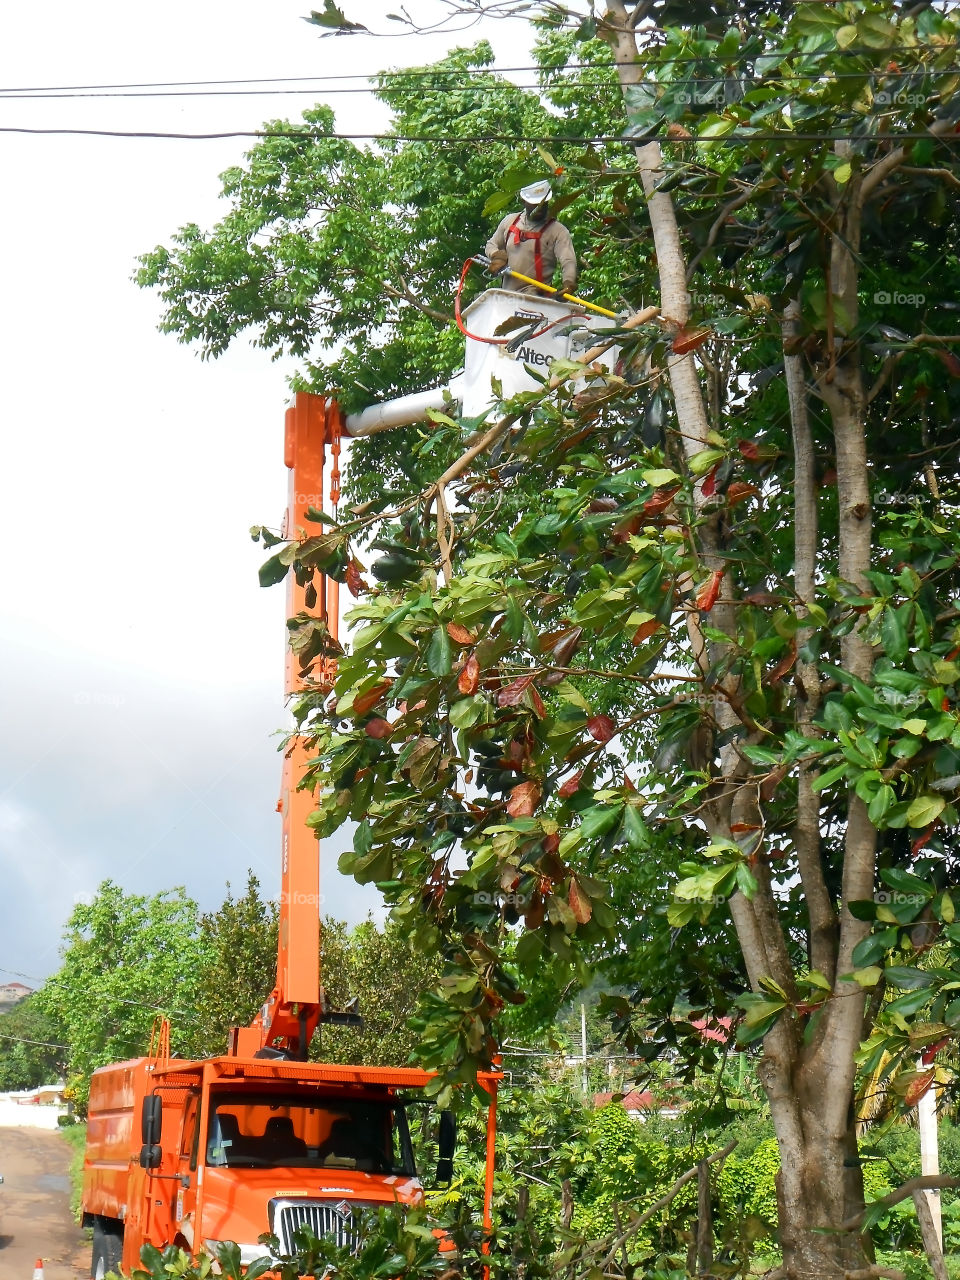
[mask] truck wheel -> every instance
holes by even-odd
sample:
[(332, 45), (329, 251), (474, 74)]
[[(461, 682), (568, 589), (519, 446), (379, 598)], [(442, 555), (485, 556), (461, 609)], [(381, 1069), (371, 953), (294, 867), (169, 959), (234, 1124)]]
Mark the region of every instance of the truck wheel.
[(92, 1280), (104, 1280), (108, 1273), (119, 1270), (123, 1247), (123, 1226), (111, 1220), (98, 1217), (94, 1219), (91, 1271)]

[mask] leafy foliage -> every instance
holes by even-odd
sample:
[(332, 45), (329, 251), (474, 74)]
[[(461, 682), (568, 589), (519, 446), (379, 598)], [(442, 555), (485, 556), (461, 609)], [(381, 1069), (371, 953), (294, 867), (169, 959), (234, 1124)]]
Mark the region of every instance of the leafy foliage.
[(102, 882), (92, 903), (77, 905), (66, 924), (62, 966), (35, 995), (37, 1008), (61, 1028), (69, 1048), (69, 1084), (80, 1113), (85, 1110), (90, 1075), (96, 1067), (144, 1054), (150, 1039), (150, 1029), (156, 1015), (170, 1016), (173, 1026), (171, 1046), (182, 1053), (189, 1042), (206, 951), (198, 935), (198, 909), (181, 888), (148, 897), (126, 893), (110, 880)]
[(242, 897), (234, 898), (228, 882), (226, 898), (215, 912), (204, 913), (199, 920), (199, 939), (205, 957), (198, 978), (196, 1015), (191, 1019), (190, 1055), (204, 1056), (225, 1051), (230, 1028), (247, 1024), (274, 984), (277, 950), (277, 911), (275, 903), (262, 900), (258, 879), (249, 871), (246, 888)]
[[(851, 1182), (844, 1169), (856, 1069), (884, 1068), (905, 1108), (914, 1104), (960, 1041), (954, 893), (960, 776), (960, 654), (956, 452), (960, 364), (953, 352), (960, 200), (955, 175), (957, 20), (953, 10), (872, 0), (867, 5), (753, 5), (748, 21), (724, 4), (672, 10), (634, 62), (620, 4), (601, 22), (540, 46), (549, 78), (600, 31), (621, 49), (627, 121), (643, 183), (620, 150), (563, 155), (596, 212), (594, 247), (614, 265), (635, 308), (660, 285), (670, 304), (656, 323), (614, 330), (622, 355), (615, 374), (558, 361), (541, 388), (500, 404), (477, 449), (476, 419), (409, 434), (406, 477), (349, 512), (339, 526), (274, 554), (268, 576), (354, 573), (353, 633), (332, 700), (309, 691), (295, 710), (317, 747), (315, 828), (322, 836), (353, 820), (357, 837), (341, 868), (384, 892), (395, 918), (444, 969), (418, 1023), (426, 1060), (461, 1085), (495, 1057), (509, 1007), (539, 988), (587, 983), (599, 967), (635, 997), (609, 1001), (616, 1027), (644, 1057), (675, 1051), (691, 1071), (719, 1055), (697, 1022), (730, 1015), (742, 1045), (763, 1045), (763, 1074), (783, 1127), (831, 1113), (820, 1134), (794, 1133), (808, 1165), (782, 1168), (791, 1239), (828, 1252), (838, 1275), (863, 1263), (856, 1244), (814, 1237), (820, 1188), (839, 1222)], [(406, 390), (442, 370), (419, 350), (412, 325), (410, 373), (370, 392)], [(322, 390), (344, 384), (349, 356), (317, 378)], [(453, 270), (458, 256), (436, 229), (433, 248)], [(369, 549), (378, 551), (369, 588), (359, 576)], [(461, 459), (443, 487), (437, 460)], [(188, 294), (170, 277), (174, 306)]]
[(61, 1046), (61, 1033), (57, 1023), (40, 1009), (35, 995), (30, 995), (1, 1016), (0, 1024), (0, 1091), (29, 1089), (45, 1083), (52, 1083), (62, 1076), (65, 1064), (64, 1050)]
[(405, 1065), (414, 1059), (418, 1039), (408, 1024), (423, 992), (431, 987), (437, 976), (437, 965), (414, 950), (402, 927), (388, 920), (381, 929), (371, 920), (349, 929), (343, 923), (328, 918), (324, 921), (321, 938), (321, 971), (329, 1001), (334, 1008), (342, 1008), (349, 999), (356, 998), (364, 1024), (362, 1030), (322, 1026), (310, 1053), (321, 1061), (362, 1063), (372, 1065)]

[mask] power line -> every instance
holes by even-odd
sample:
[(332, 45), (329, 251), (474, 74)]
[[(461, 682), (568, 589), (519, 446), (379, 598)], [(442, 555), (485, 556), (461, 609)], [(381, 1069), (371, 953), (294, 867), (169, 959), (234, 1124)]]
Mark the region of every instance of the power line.
[(68, 1045), (58, 1044), (25, 1038), (4, 1033), (0, 1033), (0, 1039), (38, 1046), (47, 1047), (69, 1051), (71, 1047)]
[[(214, 85), (238, 85), (311, 82), (317, 83), (402, 78), (423, 78), (447, 74), (491, 75), (526, 72), (536, 72), (542, 70), (537, 64), (517, 67), (497, 68), (478, 67), (418, 69), (363, 73), (293, 77), (282, 76), (236, 79), (211, 79), (168, 82), (144, 82), (42, 86), (20, 86), (0, 89), (0, 93), (24, 93), (85, 90), (93, 90), (204, 87)], [(578, 71), (595, 69), (589, 64), (578, 64), (568, 69)]]
[[(87, 91), (49, 90), (0, 90), (0, 100), (18, 101), (185, 98), (208, 97), (316, 95), (324, 96), (380, 93), (380, 87), (370, 83), (351, 87), (256, 89), (169, 89), (163, 88), (129, 91), (121, 87)], [(549, 85), (503, 81), (495, 88), (543, 92), (558, 88), (610, 92), (620, 96), (623, 90), (617, 82), (575, 81), (568, 78), (561, 84)], [(939, 68), (934, 72), (927, 70), (908, 71), (840, 72), (831, 74), (828, 80), (853, 79), (859, 80), (871, 76), (906, 81), (921, 80), (937, 76), (960, 74), (960, 66)], [(418, 96), (429, 94), (441, 95), (475, 93), (495, 86), (466, 84), (417, 88)], [(676, 81), (674, 86), (717, 85), (722, 82), (715, 76), (695, 76)], [(770, 78), (762, 74), (748, 74), (735, 77), (737, 84), (766, 84)], [(787, 73), (771, 77), (782, 83), (813, 79), (811, 74)], [(664, 81), (645, 79), (635, 82), (637, 87), (666, 88), (669, 84)]]
[(933, 134), (929, 131), (893, 131), (879, 135), (824, 133), (806, 133), (786, 130), (776, 133), (730, 133), (717, 137), (692, 137), (686, 138), (650, 137), (643, 139), (625, 134), (602, 135), (590, 137), (555, 135), (513, 135), (423, 136), (388, 133), (351, 133), (302, 129), (280, 130), (233, 130), (205, 133), (191, 133), (158, 131), (0, 126), (0, 133), (14, 134), (106, 137), (136, 139), (217, 140), (236, 138), (270, 139), (277, 138), (318, 142), (326, 140), (399, 142), (450, 145), (466, 145), (478, 143), (577, 145), (619, 144), (633, 146), (643, 140), (664, 143), (740, 144), (760, 142), (834, 142), (839, 141), (880, 143), (917, 140), (928, 140), (944, 144), (960, 142), (960, 138)]
[[(326, 84), (340, 82), (427, 78), (450, 75), (489, 76), (534, 72), (547, 76), (572, 72), (617, 70), (613, 62), (546, 67), (535, 64), (511, 67), (418, 68), (378, 72), (290, 77), (286, 76), (185, 80), (169, 82), (134, 82), (0, 87), (0, 95), (146, 89), (175, 89), (197, 87), (267, 84)], [(806, 53), (775, 50), (755, 52), (720, 61), (724, 68), (778, 56), (784, 61), (835, 56), (861, 56), (888, 61), (891, 53), (899, 52), (916, 54), (919, 46), (891, 45), (881, 49), (818, 50)], [(686, 55), (669, 59), (669, 65), (706, 62), (711, 55)], [(912, 74), (943, 74), (953, 69), (947, 68)], [(844, 72), (833, 74), (858, 78), (863, 72)], [(660, 48), (641, 50), (641, 63), (645, 52), (662, 52)], [(808, 78), (799, 72), (788, 78)], [(911, 74), (906, 72), (888, 74)]]

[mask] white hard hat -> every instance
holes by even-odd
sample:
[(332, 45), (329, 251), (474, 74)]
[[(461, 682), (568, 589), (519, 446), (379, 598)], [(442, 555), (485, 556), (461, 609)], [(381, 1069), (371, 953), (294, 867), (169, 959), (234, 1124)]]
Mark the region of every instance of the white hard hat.
[(541, 180), (525, 187), (520, 190), (519, 194), (524, 204), (537, 205), (552, 198), (552, 189), (548, 180)]

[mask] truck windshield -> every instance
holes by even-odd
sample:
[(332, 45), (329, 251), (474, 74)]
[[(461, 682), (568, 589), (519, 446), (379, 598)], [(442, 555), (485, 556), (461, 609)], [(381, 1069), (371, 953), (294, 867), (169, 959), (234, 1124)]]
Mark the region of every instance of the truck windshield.
[(308, 1098), (292, 1095), (228, 1093), (213, 1095), (205, 1158), (208, 1165), (233, 1168), (246, 1167), (285, 1167), (346, 1169), (379, 1174), (410, 1175), (416, 1174), (404, 1108), (388, 1102)]

